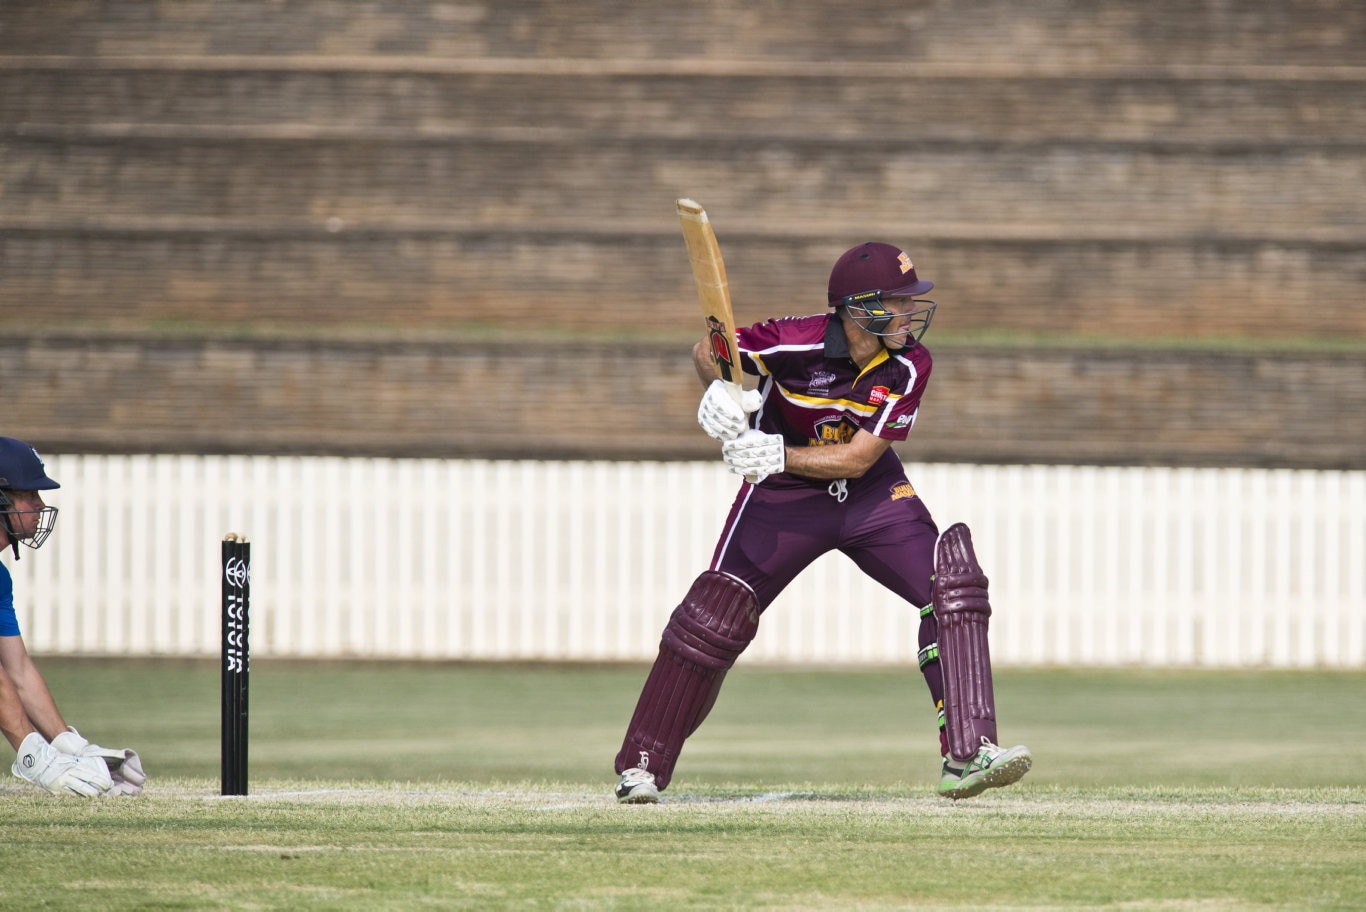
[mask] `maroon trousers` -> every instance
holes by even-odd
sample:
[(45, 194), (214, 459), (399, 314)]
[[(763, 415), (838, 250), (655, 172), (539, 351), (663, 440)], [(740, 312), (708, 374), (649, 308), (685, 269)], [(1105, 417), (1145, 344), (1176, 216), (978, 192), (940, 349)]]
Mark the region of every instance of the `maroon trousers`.
[[(865, 573), (917, 609), (930, 604), (937, 526), (910, 485), (899, 460), (890, 451), (866, 476), (846, 481), (843, 500), (824, 486), (797, 483), (783, 475), (757, 486), (743, 483), (721, 532), (709, 571), (699, 577), (666, 626), (659, 653), (641, 694), (616, 762), (616, 772), (642, 765), (654, 774), (658, 788), (666, 788), (683, 744), (711, 710), (726, 672), (757, 632), (758, 616), (798, 574), (820, 556), (836, 549), (847, 556)], [(933, 613), (923, 612), (918, 637), (922, 656), (921, 669), (936, 707), (942, 709), (943, 685), (935, 648), (936, 630)], [(830, 611), (856, 611), (857, 604), (830, 604)], [(681, 632), (704, 641), (692, 644)], [(941, 729), (941, 752), (946, 749)]]

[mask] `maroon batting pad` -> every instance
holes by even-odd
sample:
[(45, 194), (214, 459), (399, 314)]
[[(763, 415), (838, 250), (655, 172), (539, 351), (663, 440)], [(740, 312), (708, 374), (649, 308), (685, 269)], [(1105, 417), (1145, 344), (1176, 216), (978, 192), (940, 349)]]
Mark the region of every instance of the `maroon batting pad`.
[(726, 673), (757, 633), (758, 603), (750, 587), (731, 575), (706, 570), (695, 581), (681, 604), (675, 609), (662, 635), (660, 650), (643, 689), (615, 764), (617, 773), (634, 766), (651, 771), (660, 790), (666, 787), (685, 740), (696, 730), (713, 706)]
[(944, 691), (945, 724), (950, 753), (956, 760), (965, 761), (975, 754), (983, 736), (995, 743), (997, 738), (988, 633), (991, 610), (987, 594), (988, 580), (977, 561), (968, 527), (959, 523), (951, 526), (941, 536), (936, 547), (936, 571), (932, 589), (932, 602), (938, 626), (938, 636)]

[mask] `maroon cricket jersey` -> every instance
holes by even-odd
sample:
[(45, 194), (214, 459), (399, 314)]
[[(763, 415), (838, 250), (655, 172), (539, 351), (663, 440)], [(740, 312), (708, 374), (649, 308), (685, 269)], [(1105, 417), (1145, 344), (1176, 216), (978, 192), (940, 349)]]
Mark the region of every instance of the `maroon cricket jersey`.
[[(757, 375), (764, 402), (756, 416), (758, 430), (781, 435), (788, 446), (847, 444), (858, 429), (894, 441), (905, 440), (915, 420), (932, 365), (931, 353), (920, 343), (894, 354), (883, 349), (862, 372), (851, 358), (843, 325), (835, 313), (774, 319), (737, 330), (739, 355), (744, 372)], [(829, 482), (782, 473), (763, 482), (764, 486), (827, 486)], [(881, 460), (900, 460), (890, 448)]]

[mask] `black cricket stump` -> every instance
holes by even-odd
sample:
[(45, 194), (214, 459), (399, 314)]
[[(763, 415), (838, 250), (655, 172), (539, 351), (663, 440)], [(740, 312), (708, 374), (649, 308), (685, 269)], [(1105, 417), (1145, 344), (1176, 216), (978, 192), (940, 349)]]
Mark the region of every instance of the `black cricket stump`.
[(250, 578), (250, 543), (244, 538), (230, 532), (222, 542), (222, 679), (221, 795), (246, 795), (248, 772), (248, 734)]

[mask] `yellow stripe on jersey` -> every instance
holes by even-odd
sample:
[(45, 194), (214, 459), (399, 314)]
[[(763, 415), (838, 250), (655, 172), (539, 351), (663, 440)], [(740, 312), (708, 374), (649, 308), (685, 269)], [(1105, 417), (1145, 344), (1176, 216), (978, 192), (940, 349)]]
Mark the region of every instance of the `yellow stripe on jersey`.
[[(857, 383), (865, 373), (886, 361), (889, 357), (887, 350), (883, 349), (878, 352), (863, 369), (861, 369), (854, 382)], [(771, 371), (764, 362), (762, 352), (746, 352), (755, 363), (761, 375), (771, 375)], [(808, 346), (812, 349), (817, 346)]]
[[(882, 406), (845, 399), (837, 399), (798, 394), (788, 390), (781, 385), (774, 384), (784, 399), (796, 405), (807, 408), (833, 408), (851, 411), (865, 418), (873, 414)], [(902, 396), (889, 393), (884, 403), (891, 410)]]
[(765, 363), (762, 355), (758, 352), (745, 352), (742, 350), (741, 354), (748, 354), (755, 363), (758, 370), (761, 375), (771, 375), (771, 372)]
[[(868, 403), (851, 400), (820, 397), (794, 393), (775, 381), (774, 386), (787, 401), (804, 408), (836, 408), (850, 411), (865, 417), (874, 414), (881, 405), (872, 405)], [(764, 363), (762, 355), (756, 352), (747, 352), (759, 369), (761, 374), (773, 377), (772, 373)], [(885, 349), (876, 355), (860, 373), (859, 378), (865, 373), (888, 358), (888, 354)], [(889, 393), (884, 401), (890, 414), (902, 394)]]

